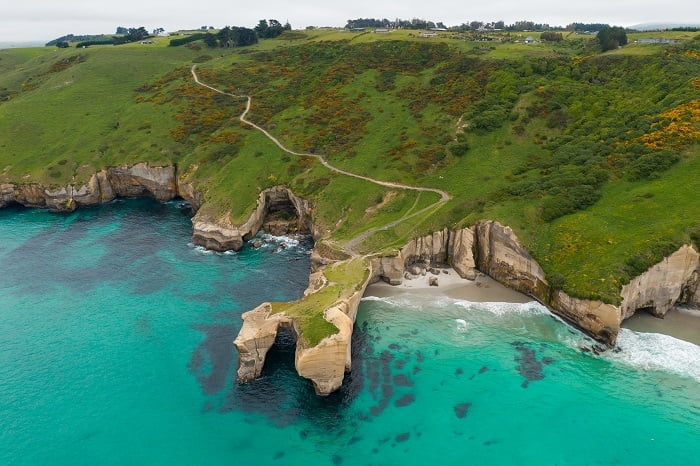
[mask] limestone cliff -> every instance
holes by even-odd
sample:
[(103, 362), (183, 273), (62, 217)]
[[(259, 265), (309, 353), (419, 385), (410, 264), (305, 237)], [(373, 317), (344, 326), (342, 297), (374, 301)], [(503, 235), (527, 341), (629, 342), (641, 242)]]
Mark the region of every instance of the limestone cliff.
[(480, 221), (472, 228), (449, 230), (445, 229), (428, 236), (413, 239), (393, 256), (378, 257), (373, 259), (375, 279), (381, 278), (392, 284), (400, 284), (404, 278), (404, 272), (418, 262), (424, 267), (449, 262), (463, 278), (473, 279), (477, 271), (484, 273), (505, 285), (525, 294), (550, 307), (553, 312), (597, 339), (609, 345), (614, 345), (622, 321), (632, 315), (636, 310), (649, 308), (657, 315), (661, 316), (676, 303), (685, 303), (697, 305), (700, 300), (698, 295), (700, 268), (697, 252), (691, 246), (685, 246), (624, 287), (621, 292), (623, 303), (620, 307), (597, 301), (574, 298), (549, 286), (544, 271), (521, 244), (511, 229), (493, 221)]
[[(359, 303), (371, 278), (370, 272), (362, 282), (351, 288), (344, 288), (338, 297), (332, 300), (323, 311), (323, 318), (337, 328), (337, 332), (324, 338), (317, 345), (312, 345), (303, 338), (302, 328), (304, 316), (289, 315), (285, 311), (275, 312), (275, 303), (264, 303), (252, 310), (243, 314), (243, 325), (234, 342), (239, 354), (238, 382), (243, 383), (260, 376), (267, 352), (274, 343), (280, 325), (291, 331), (296, 338), (295, 366), (299, 375), (311, 380), (317, 394), (328, 395), (340, 387), (344, 378), (344, 374), (351, 369), (351, 344), (353, 328)], [(303, 299), (308, 298), (335, 284), (327, 280), (322, 270), (311, 275), (309, 287)]]
[(623, 287), (622, 291), (621, 318), (625, 319), (633, 315), (636, 310), (647, 309), (655, 316), (662, 317), (671, 309), (676, 302), (683, 301), (691, 303), (697, 303), (697, 276), (700, 269), (700, 255), (691, 246), (685, 245), (678, 250), (658, 263)]
[(188, 200), (192, 199), (194, 190), (190, 185), (185, 192), (179, 192), (175, 166), (153, 167), (146, 163), (139, 163), (130, 167), (126, 166), (112, 167), (93, 174), (86, 184), (78, 186), (70, 185), (53, 188), (48, 188), (35, 184), (0, 184), (0, 208), (13, 203), (35, 208), (46, 208), (55, 212), (70, 212), (79, 207), (92, 206), (112, 200), (119, 196), (148, 196), (160, 201), (167, 201), (179, 195)]
[[(290, 221), (296, 231), (312, 231), (311, 219), (312, 211), (310, 203), (298, 197), (290, 190), (283, 186), (275, 186), (264, 191), (259, 195), (255, 209), (249, 218), (241, 225), (233, 225), (228, 215), (215, 219), (200, 210), (192, 220), (193, 224), (193, 242), (197, 244), (216, 251), (240, 250), (244, 243), (260, 231), (269, 212), (279, 210), (288, 205), (292, 207), (294, 220)], [(289, 220), (285, 225), (286, 230), (291, 229)]]

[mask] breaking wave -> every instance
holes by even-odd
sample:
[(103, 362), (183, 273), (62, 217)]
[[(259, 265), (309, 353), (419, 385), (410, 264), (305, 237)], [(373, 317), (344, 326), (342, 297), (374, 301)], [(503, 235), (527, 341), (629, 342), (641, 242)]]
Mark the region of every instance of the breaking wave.
[(663, 334), (638, 332), (622, 328), (617, 339), (617, 346), (622, 350), (618, 352), (608, 351), (603, 353), (602, 357), (642, 370), (660, 370), (691, 377), (700, 383), (700, 346)]
[[(366, 296), (361, 300), (399, 308), (404, 311), (410, 310), (425, 313), (426, 309), (433, 309), (449, 320), (449, 326), (454, 334), (464, 336), (484, 324), (502, 326), (522, 329), (531, 334), (532, 338), (558, 342), (576, 352), (585, 351), (589, 352), (597, 344), (593, 339), (568, 325), (542, 305), (536, 302), (522, 303), (480, 303), (453, 299), (445, 297), (431, 298), (413, 295), (409, 297), (405, 296), (385, 297)], [(664, 334), (636, 332), (622, 327), (618, 336), (616, 350), (609, 350), (599, 347), (599, 354), (589, 353), (592, 357), (602, 358), (611, 362), (625, 365), (639, 371), (656, 370), (692, 378), (700, 383), (700, 346)], [(544, 324), (541, 318), (546, 318), (549, 323)]]

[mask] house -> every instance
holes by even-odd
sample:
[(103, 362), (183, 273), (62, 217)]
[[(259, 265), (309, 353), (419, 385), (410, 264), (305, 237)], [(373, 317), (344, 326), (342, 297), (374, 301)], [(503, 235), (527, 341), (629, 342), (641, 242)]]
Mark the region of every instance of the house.
[(376, 33), (387, 33), (391, 31), (387, 28), (377, 28), (373, 31)]
[(529, 36), (525, 38), (523, 42), (526, 44), (530, 44), (535, 43), (535, 41), (534, 37), (530, 36)]
[(434, 32), (421, 32), (420, 34), (419, 32), (419, 37), (428, 38), (434, 37), (438, 37), (438, 34)]

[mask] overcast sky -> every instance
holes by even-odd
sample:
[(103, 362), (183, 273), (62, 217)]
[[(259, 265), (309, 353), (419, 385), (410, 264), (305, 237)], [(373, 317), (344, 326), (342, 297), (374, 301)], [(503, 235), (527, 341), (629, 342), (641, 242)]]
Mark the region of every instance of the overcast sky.
[(575, 22), (599, 22), (626, 26), (649, 22), (700, 23), (700, 3), (696, 0), (591, 0), (579, 1), (557, 0), (492, 0), (467, 2), (463, 0), (355, 0), (346, 1), (310, 0), (257, 0), (242, 2), (227, 0), (214, 0), (182, 2), (171, 0), (37, 0), (31, 1), (3, 0), (0, 10), (0, 42), (21, 41), (46, 41), (69, 33), (78, 34), (114, 33), (117, 26), (134, 27), (144, 26), (149, 30), (161, 27), (168, 31), (210, 25), (216, 27), (231, 25), (252, 27), (262, 18), (289, 21), (295, 30), (309, 26), (343, 26), (348, 18), (378, 17), (410, 19), (414, 17), (443, 22), (448, 26), (476, 20), (489, 21), (504, 20), (507, 24), (523, 19), (560, 26)]

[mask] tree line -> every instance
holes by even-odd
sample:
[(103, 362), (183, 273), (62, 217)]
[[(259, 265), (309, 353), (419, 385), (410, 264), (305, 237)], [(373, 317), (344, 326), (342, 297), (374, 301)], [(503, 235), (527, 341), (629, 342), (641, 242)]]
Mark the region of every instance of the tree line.
[[(117, 45), (140, 41), (150, 37), (149, 33), (144, 27), (132, 28), (127, 28), (119, 26), (116, 31), (117, 35), (113, 36), (101, 35), (77, 35), (69, 34), (50, 41), (45, 44), (47, 46), (56, 46), (60, 48), (68, 48), (71, 42), (77, 42), (76, 48), (87, 47), (93, 45)], [(157, 35), (157, 31), (164, 31), (160, 28), (153, 32)]]
[(291, 25), (287, 23), (283, 25), (278, 21), (274, 19), (267, 20), (261, 19), (258, 24), (253, 29), (235, 26), (226, 26), (215, 33), (210, 32), (193, 34), (182, 38), (171, 39), (169, 46), (178, 46), (199, 40), (203, 40), (206, 45), (213, 48), (216, 47), (228, 48), (252, 45), (258, 42), (258, 39), (276, 38), (285, 31), (291, 30)]
[(612, 26), (604, 23), (586, 23), (574, 22), (564, 26), (552, 26), (546, 23), (539, 23), (525, 20), (517, 21), (507, 25), (503, 20), (487, 22), (481, 21), (465, 22), (456, 26), (446, 27), (444, 23), (415, 18), (410, 20), (398, 19), (390, 20), (386, 18), (359, 18), (347, 20), (345, 29), (378, 28), (417, 29), (445, 29), (456, 32), (479, 31), (533, 31), (537, 32), (550, 31), (596, 32)]

